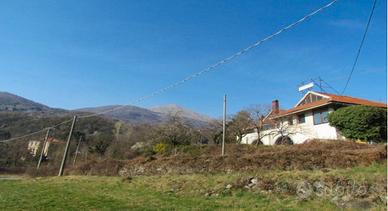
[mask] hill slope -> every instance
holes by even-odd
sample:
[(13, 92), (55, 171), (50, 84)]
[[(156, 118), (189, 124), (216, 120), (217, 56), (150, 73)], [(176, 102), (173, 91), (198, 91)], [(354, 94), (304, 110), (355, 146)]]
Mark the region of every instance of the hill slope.
[[(134, 106), (124, 106), (124, 107), (108, 113), (104, 114), (105, 117), (116, 119), (129, 123), (147, 123), (151, 124), (156, 123), (163, 121), (163, 117), (158, 113), (142, 108)], [(111, 105), (109, 106), (93, 107), (78, 109), (76, 111), (95, 113), (103, 112), (108, 110), (113, 109), (120, 107), (120, 105)]]
[(33, 101), (19, 96), (17, 95), (6, 92), (0, 92), (0, 112), (20, 112), (38, 116), (42, 115), (46, 116), (55, 115), (61, 115), (68, 114), (69, 112), (63, 109), (52, 108), (50, 107)]
[[(161, 106), (149, 109), (128, 105), (114, 111), (104, 114), (104, 116), (110, 119), (114, 119), (123, 121), (127, 123), (140, 124), (154, 124), (164, 122), (169, 119), (169, 115), (179, 115), (185, 123), (193, 126), (200, 127), (206, 126), (211, 119), (207, 117), (176, 105), (171, 105)], [(0, 112), (15, 112), (29, 115), (27, 116), (42, 117), (55, 117), (59, 116), (72, 115), (75, 113), (97, 113), (113, 109), (122, 106), (118, 105), (111, 105), (107, 106), (83, 108), (74, 110), (68, 110), (53, 108), (13, 94), (6, 92), (0, 92)]]
[[(144, 123), (151, 124), (155, 124), (163, 122), (168, 121), (170, 115), (178, 115), (183, 121), (185, 123), (195, 127), (203, 127), (207, 125), (210, 120), (211, 119), (202, 115), (175, 105), (164, 106), (156, 107), (151, 109), (147, 109), (135, 106), (125, 106), (121, 108), (111, 112), (104, 114), (105, 117), (119, 120), (123, 121), (127, 123), (139, 124)], [(94, 107), (78, 109), (75, 111), (80, 112), (84, 112), (97, 113), (102, 112), (120, 107), (120, 105), (109, 105), (111, 106)]]
[(0, 92), (0, 111), (15, 111), (30, 112), (43, 111), (47, 111), (51, 109), (49, 107), (44, 105), (27, 99), (7, 92)]
[(206, 116), (195, 112), (184, 108), (174, 104), (168, 104), (170, 105), (165, 105), (151, 108), (150, 110), (156, 112), (161, 113), (167, 115), (174, 115), (176, 114), (184, 118), (200, 121), (204, 122), (208, 122), (212, 119)]

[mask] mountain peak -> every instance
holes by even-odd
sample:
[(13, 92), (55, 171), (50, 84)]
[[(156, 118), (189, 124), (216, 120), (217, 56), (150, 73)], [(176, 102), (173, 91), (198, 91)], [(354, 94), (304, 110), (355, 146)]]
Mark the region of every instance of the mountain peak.
[[(21, 112), (29, 114), (33, 114), (39, 116), (48, 116), (53, 115), (57, 116), (80, 112), (98, 113), (107, 111), (113, 109), (113, 111), (103, 114), (106, 117), (123, 121), (130, 123), (145, 123), (150, 124), (164, 122), (167, 120), (169, 115), (179, 115), (187, 123), (189, 123), (194, 126), (204, 126), (211, 120), (210, 118), (187, 109), (175, 104), (171, 104), (160, 106), (150, 109), (129, 105), (121, 106), (123, 105), (111, 105), (105, 106), (84, 108), (70, 111), (61, 109), (53, 108), (44, 105), (7, 92), (0, 92), (0, 111), (13, 112)], [(114, 109), (118, 107), (121, 109)]]
[(161, 113), (167, 115), (174, 115), (176, 114), (182, 117), (196, 120), (204, 122), (208, 122), (212, 119), (211, 118), (193, 111), (182, 107), (178, 105), (174, 104), (166, 104), (168, 105), (163, 105), (151, 108), (150, 110), (156, 112)]
[(6, 92), (0, 92), (0, 111), (21, 111), (25, 112), (46, 111), (51, 109), (49, 107), (39, 103), (37, 103), (31, 100), (21, 97), (17, 95)]

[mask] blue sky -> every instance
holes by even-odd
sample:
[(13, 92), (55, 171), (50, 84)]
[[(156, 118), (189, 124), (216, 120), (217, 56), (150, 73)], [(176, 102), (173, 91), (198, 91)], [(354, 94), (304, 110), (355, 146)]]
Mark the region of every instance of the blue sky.
[[(70, 109), (113, 104), (126, 104), (202, 69), (226, 57), (285, 26), (329, 2), (325, 0), (261, 1), (250, 0), (226, 1), (99, 1), (95, 0), (73, 1), (23, 1), (13, 0), (0, 2), (0, 90), (11, 92), (50, 106)], [(344, 86), (365, 27), (372, 4), (372, 0), (353, 1), (339, 0), (336, 4), (308, 21), (268, 42), (246, 55), (221, 67), (217, 71), (206, 74), (177, 88), (136, 105), (146, 107), (174, 103), (214, 117), (221, 116), (223, 93), (229, 94), (229, 112), (233, 113), (252, 104), (268, 104), (274, 99), (279, 99), (282, 108), (288, 108), (294, 105), (301, 96), (296, 89), (300, 83), (319, 76), (341, 91)], [(362, 53), (346, 94), (378, 101), (386, 101), (387, 92), (386, 53), (386, 1), (379, 0)]]

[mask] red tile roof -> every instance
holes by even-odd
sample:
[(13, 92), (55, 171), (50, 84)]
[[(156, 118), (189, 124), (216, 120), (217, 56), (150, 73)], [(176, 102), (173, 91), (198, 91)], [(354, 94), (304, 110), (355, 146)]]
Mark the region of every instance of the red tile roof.
[(267, 124), (274, 124), (277, 123), (272, 120), (272, 119), (277, 116), (281, 115), (287, 111), (288, 110), (279, 109), (279, 112), (276, 114), (271, 111), (264, 119), (264, 122), (262, 123)]
[(320, 100), (305, 104), (297, 106), (293, 108), (288, 110), (284, 110), (280, 111), (278, 115), (272, 117), (274, 118), (284, 116), (302, 111), (311, 109), (334, 103), (343, 103), (347, 104), (364, 105), (376, 107), (387, 108), (387, 104), (384, 103), (371, 101), (363, 99), (346, 96), (343, 96), (326, 93), (318, 92), (314, 92), (326, 96), (330, 98), (323, 98)]
[(323, 95), (325, 95), (331, 98), (331, 101), (339, 102), (344, 103), (354, 104), (371, 106), (376, 107), (380, 107), (387, 108), (387, 104), (379, 102), (370, 101), (365, 99), (356, 98), (347, 96), (343, 96), (326, 93), (316, 92)]

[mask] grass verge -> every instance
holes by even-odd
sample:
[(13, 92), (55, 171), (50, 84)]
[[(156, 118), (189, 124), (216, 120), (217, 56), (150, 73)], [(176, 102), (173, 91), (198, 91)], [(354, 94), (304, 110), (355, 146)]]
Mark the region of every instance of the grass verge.
[[(357, 167), (346, 169), (310, 171), (267, 171), (221, 174), (198, 174), (176, 175), (142, 176), (124, 179), (119, 177), (85, 176), (23, 178), (13, 179), (13, 176), (3, 176), (0, 180), (0, 210), (260, 210), (331, 210), (342, 209), (329, 197), (314, 197), (302, 200), (295, 194), (288, 192), (279, 192), (261, 189), (246, 189), (238, 186), (238, 181), (253, 177), (263, 181), (267, 178), (275, 179), (282, 183), (287, 182), (291, 183), (303, 180), (314, 181), (319, 179), (334, 178), (350, 179), (358, 183), (385, 186), (386, 182), (386, 164), (373, 164), (365, 167)], [(385, 210), (385, 203), (378, 203), (369, 208), (373, 210)], [(234, 187), (229, 190), (224, 189), (229, 183)]]

